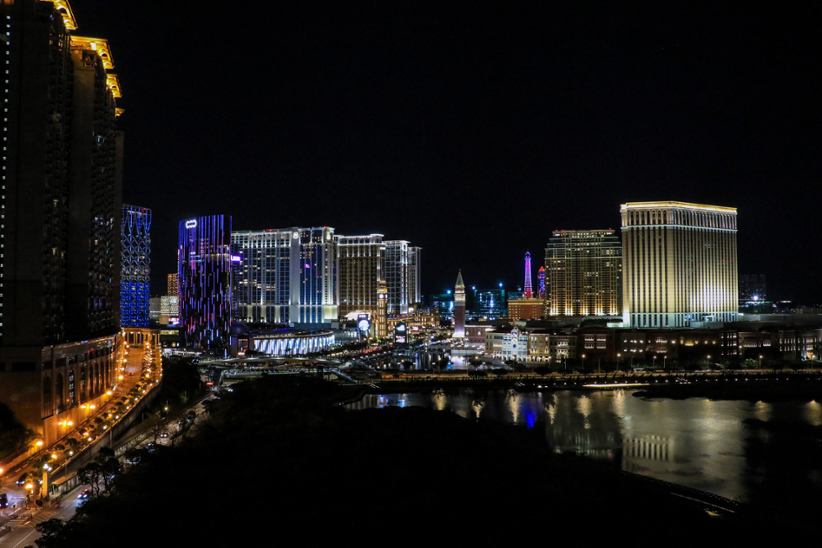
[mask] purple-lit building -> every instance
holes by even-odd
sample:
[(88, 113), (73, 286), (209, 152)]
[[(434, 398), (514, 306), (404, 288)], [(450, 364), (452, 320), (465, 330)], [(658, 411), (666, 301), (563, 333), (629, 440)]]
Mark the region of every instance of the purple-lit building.
[(180, 324), (183, 347), (205, 350), (220, 350), (229, 348), (232, 296), (231, 216), (221, 214), (192, 218), (180, 221), (178, 243), (178, 265)]

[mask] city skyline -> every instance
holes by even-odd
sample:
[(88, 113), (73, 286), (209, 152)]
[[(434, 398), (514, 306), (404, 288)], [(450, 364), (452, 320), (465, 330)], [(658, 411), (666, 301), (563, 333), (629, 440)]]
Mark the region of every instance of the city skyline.
[[(198, 29), (207, 25), (208, 14), (169, 4), (162, 19), (145, 9), (124, 18), (116, 2), (78, 0), (74, 9), (84, 12), (84, 33), (108, 35), (120, 63), (119, 77), (128, 91), (122, 122), (131, 150), (125, 166), (125, 202), (142, 204), (155, 210), (155, 234), (174, 233), (176, 219), (215, 212), (215, 196), (240, 230), (264, 226), (333, 226), (342, 234), (396, 233), (425, 247), (423, 292), (429, 296), (451, 286), (453, 274), (460, 267), (481, 286), (518, 285), (521, 253), (543, 249), (553, 229), (619, 228), (619, 204), (627, 201), (670, 200), (731, 205), (740, 211), (739, 273), (766, 273), (772, 296), (810, 302), (822, 300), (815, 278), (822, 259), (806, 252), (822, 229), (815, 211), (815, 185), (822, 173), (812, 129), (822, 116), (814, 98), (820, 87), (820, 75), (810, 69), (819, 39), (809, 26), (814, 17), (732, 19), (696, 13), (662, 22), (623, 18), (594, 22), (572, 18), (515, 25), (513, 16), (503, 15), (492, 24), (477, 20), (456, 25), (447, 11), (427, 19), (408, 17), (389, 33), (367, 19), (344, 26), (332, 18), (315, 21), (316, 33), (302, 34), (299, 13), (276, 22), (274, 32), (242, 11), (226, 13), (223, 28), (255, 55), (237, 56), (218, 41), (200, 41)], [(262, 62), (278, 75), (276, 87), (234, 87), (212, 74), (215, 65), (243, 72)], [(153, 288), (159, 293), (162, 271), (172, 271), (174, 243), (155, 238)], [(156, 29), (156, 52), (174, 51), (180, 62), (167, 65), (143, 61), (145, 28)], [(791, 35), (783, 49), (772, 50), (762, 36)], [(781, 78), (763, 77), (762, 58)], [(175, 149), (174, 162), (153, 160)], [(446, 243), (445, 232), (461, 243), (458, 250)], [(320, 200), (298, 199), (308, 189)], [(277, 200), (248, 199), (273, 194)], [(156, 117), (139, 115), (156, 108)], [(389, 54), (392, 68), (382, 69)]]
[[(603, 15), (531, 17), (511, 5), (429, 10), (383, 3), (342, 13), (244, 2), (197, 11), (185, 2), (129, 4), (110, 0), (1, 0), (0, 49), (5, 69), (0, 164), (0, 545), (44, 547), (114, 545), (135, 523), (164, 545), (344, 544), (375, 545), (402, 533), (403, 542), (495, 546), (546, 538), (545, 524), (562, 523), (549, 537), (593, 546), (614, 541), (627, 524), (640, 524), (633, 545), (698, 545), (725, 538), (751, 544), (774, 532), (791, 539), (822, 533), (814, 504), (822, 495), (822, 304), (819, 287), (818, 136), (822, 74), (816, 68), (822, 8), (780, 19), (695, 11), (668, 19)], [(423, 482), (497, 504), (492, 522), (475, 524), (478, 504), (460, 504), (433, 511)], [(318, 496), (349, 501), (313, 511)], [(402, 493), (387, 504), (378, 493)]]

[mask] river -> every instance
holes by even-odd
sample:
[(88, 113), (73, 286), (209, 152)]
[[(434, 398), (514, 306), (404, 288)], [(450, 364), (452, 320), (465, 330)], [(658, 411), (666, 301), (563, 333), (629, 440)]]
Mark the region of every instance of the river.
[(500, 421), (526, 428), (543, 430), (548, 444), (557, 452), (568, 452), (613, 462), (624, 470), (706, 491), (744, 502), (774, 504), (796, 504), (799, 512), (801, 501), (822, 496), (822, 404), (815, 401), (776, 402), (716, 401), (703, 398), (680, 400), (639, 398), (624, 390), (587, 392), (573, 391), (519, 393), (512, 390), (492, 390), (462, 389), (447, 393), (440, 392), (366, 395), (361, 401), (348, 405), (350, 409), (377, 408), (389, 406), (420, 406), (455, 413), (465, 418)]

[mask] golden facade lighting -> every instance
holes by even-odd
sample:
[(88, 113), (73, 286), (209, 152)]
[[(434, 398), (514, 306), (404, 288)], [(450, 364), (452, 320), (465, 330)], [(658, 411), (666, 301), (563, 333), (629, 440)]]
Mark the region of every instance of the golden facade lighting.
[(737, 248), (737, 208), (670, 201), (654, 202), (631, 202), (621, 205), (623, 253), (623, 321), (626, 326), (655, 328), (662, 327), (685, 327), (697, 322), (727, 322), (737, 319), (738, 293)]

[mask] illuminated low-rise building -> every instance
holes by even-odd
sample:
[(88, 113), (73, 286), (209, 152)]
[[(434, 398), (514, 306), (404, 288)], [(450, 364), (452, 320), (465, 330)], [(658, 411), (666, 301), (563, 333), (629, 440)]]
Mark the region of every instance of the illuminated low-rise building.
[(537, 298), (528, 298), (524, 297), (517, 299), (509, 299), (507, 304), (508, 312), (508, 316), (512, 321), (529, 320), (534, 320), (544, 318), (545, 301)]
[(506, 296), (506, 292), (500, 283), (500, 287), (491, 289), (477, 289), (472, 287), (471, 294), (471, 316), (474, 318), (480, 318), (493, 319), (502, 318), (507, 315)]
[(532, 365), (559, 363), (563, 359), (576, 357), (576, 333), (564, 333), (540, 328), (509, 326), (485, 331), (485, 354), (496, 359), (509, 360)]
[(273, 356), (294, 356), (310, 354), (322, 351), (332, 346), (335, 341), (334, 332), (329, 330), (304, 332), (285, 329), (281, 332), (253, 334), (249, 338), (249, 345), (254, 351)]

